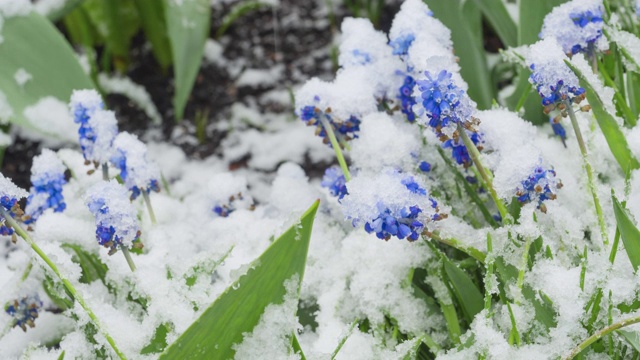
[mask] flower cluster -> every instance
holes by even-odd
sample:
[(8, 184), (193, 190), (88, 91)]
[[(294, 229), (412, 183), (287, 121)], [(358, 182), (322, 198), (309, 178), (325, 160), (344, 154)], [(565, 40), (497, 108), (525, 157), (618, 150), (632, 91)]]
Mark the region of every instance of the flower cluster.
[(338, 200), (341, 200), (344, 196), (348, 194), (346, 184), (346, 179), (340, 168), (336, 166), (333, 166), (326, 169), (323, 177), (321, 182), (321, 186), (327, 188), (332, 196), (338, 197)]
[(343, 209), (347, 218), (352, 220), (354, 228), (364, 223), (364, 229), (369, 233), (375, 233), (378, 238), (388, 240), (393, 237), (415, 241), (425, 229), (427, 222), (442, 220), (446, 215), (440, 213), (437, 202), (429, 196), (425, 187), (420, 180), (392, 169), (388, 169), (379, 174), (359, 174), (346, 184), (348, 191), (342, 201)]
[[(602, 37), (602, 30), (604, 25), (603, 18), (603, 9), (602, 0), (573, 0), (555, 8), (552, 12), (545, 17), (543, 26), (540, 35), (541, 39), (554, 38), (562, 46), (562, 50), (567, 54), (572, 55), (582, 52), (593, 53), (597, 47), (601, 50), (606, 49), (606, 41), (599, 41)], [(594, 54), (587, 54), (591, 56)]]
[(556, 177), (556, 172), (552, 169), (546, 169), (541, 166), (536, 166), (534, 170), (526, 179), (521, 182), (521, 187), (518, 188), (516, 192), (517, 199), (520, 203), (525, 204), (531, 202), (536, 202), (538, 207), (541, 211), (546, 213), (546, 207), (543, 202), (546, 200), (554, 200), (556, 197), (556, 191), (562, 187), (562, 183)]
[(12, 240), (16, 242), (15, 231), (7, 222), (3, 214), (10, 216), (18, 220), (23, 220), (23, 216), (24, 214), (18, 203), (19, 199), (26, 197), (29, 193), (18, 187), (9, 179), (0, 174), (0, 205), (3, 211), (0, 215), (0, 235), (8, 236), (12, 236)]
[(446, 70), (441, 70), (434, 79), (433, 74), (428, 71), (425, 72), (426, 80), (421, 80), (415, 81), (421, 94), (421, 103), (429, 120), (427, 125), (440, 134), (444, 128), (455, 126), (459, 124), (465, 125), (471, 122), (472, 116), (474, 110), (473, 103), (466, 94), (466, 92), (455, 84), (452, 79), (452, 73)]
[(579, 81), (576, 76), (563, 61), (564, 55), (560, 47), (554, 39), (547, 39), (538, 42), (531, 46), (530, 56), (527, 60), (532, 71), (529, 80), (536, 88), (542, 100), (542, 105), (545, 106), (545, 112), (549, 112), (553, 110), (557, 107), (562, 110), (567, 102), (572, 103), (580, 103), (585, 97), (585, 89), (579, 86)]
[(64, 174), (66, 169), (62, 162), (52, 150), (44, 149), (41, 155), (35, 157), (33, 163), (31, 171), (31, 179), (32, 185), (25, 210), (27, 217), (25, 223), (29, 224), (33, 222), (47, 209), (53, 209), (54, 212), (61, 212), (65, 210), (66, 206), (62, 193), (62, 187), (66, 182)]
[(119, 133), (113, 142), (113, 152), (110, 160), (120, 171), (120, 175), (125, 185), (131, 192), (131, 200), (135, 199), (140, 195), (142, 191), (148, 193), (152, 190), (158, 192), (160, 191), (158, 180), (160, 173), (158, 167), (147, 159), (147, 148), (136, 136), (126, 132)]
[(140, 233), (135, 209), (130, 202), (127, 190), (114, 180), (108, 182), (103, 181), (96, 184), (88, 190), (85, 200), (86, 205), (94, 216), (97, 228), (96, 233), (96, 238), (100, 245), (110, 249), (109, 255), (115, 254), (120, 246), (128, 247), (139, 244)]
[(71, 112), (75, 122), (80, 124), (79, 131), (79, 141), (85, 160), (99, 164), (103, 164), (109, 161), (112, 143), (118, 132), (117, 122), (115, 115), (112, 111), (103, 110), (104, 105), (98, 93), (94, 90), (82, 90), (73, 92), (70, 104)]
[[(237, 206), (238, 202), (242, 202), (246, 199), (240, 192), (235, 195), (231, 195), (228, 200), (227, 204), (216, 204), (213, 208), (213, 212), (220, 217), (227, 217), (233, 212), (239, 208)], [(252, 205), (248, 208), (253, 209)]]
[(42, 308), (43, 304), (38, 295), (26, 296), (19, 300), (15, 300), (6, 306), (5, 309), (6, 313), (13, 317), (14, 326), (19, 326), (25, 333), (28, 325), (31, 328), (35, 327), (35, 320), (39, 315), (39, 310)]
[(415, 39), (415, 35), (410, 33), (409, 34), (405, 34), (397, 37), (389, 42), (389, 45), (392, 47), (393, 51), (392, 50), (393, 55), (408, 55), (408, 50), (411, 45)]
[(354, 138), (358, 137), (357, 133), (360, 129), (360, 120), (354, 116), (350, 116), (348, 119), (344, 120), (339, 119), (331, 115), (330, 109), (323, 111), (314, 106), (305, 106), (300, 111), (299, 115), (302, 121), (306, 123), (309, 126), (316, 126), (316, 135), (321, 137), (324, 143), (332, 147), (327, 131), (326, 126), (330, 126), (340, 146), (343, 147), (346, 142)]

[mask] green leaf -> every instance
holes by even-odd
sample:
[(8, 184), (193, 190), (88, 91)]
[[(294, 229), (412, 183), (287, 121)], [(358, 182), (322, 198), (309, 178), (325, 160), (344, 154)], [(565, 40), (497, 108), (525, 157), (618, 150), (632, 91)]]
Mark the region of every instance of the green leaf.
[(86, 251), (79, 246), (70, 244), (63, 244), (62, 247), (73, 251), (75, 256), (71, 259), (78, 263), (83, 271), (79, 282), (88, 284), (96, 280), (100, 280), (105, 284), (105, 278), (108, 268), (100, 259), (96, 254), (92, 254)]
[(505, 4), (502, 0), (474, 0), (476, 4), (488, 20), (493, 28), (496, 32), (505, 46), (512, 47), (517, 46), (517, 30), (516, 25), (506, 9)]
[[(88, 76), (84, 73), (71, 48), (59, 31), (44, 17), (34, 12), (26, 16), (11, 17), (5, 20), (2, 31), (3, 41), (0, 45), (0, 91), (4, 93), (13, 113), (10, 119), (18, 125), (27, 126), (41, 132), (47, 132), (42, 128), (38, 128), (27, 120), (23, 113), (24, 109), (34, 104), (43, 97), (52, 96), (65, 103), (69, 101), (73, 89), (94, 88)], [(19, 69), (25, 69), (33, 78), (20, 87), (13, 77)]]
[(295, 334), (292, 334), (291, 340), (292, 348), (295, 354), (301, 355), (300, 356), (300, 360), (306, 360), (306, 358), (303, 351)]
[(160, 359), (228, 359), (234, 356), (233, 344), (242, 343), (244, 332), (251, 332), (258, 322), (268, 304), (281, 304), (286, 293), (283, 283), (295, 275), (299, 276), (302, 282), (314, 217), (320, 202), (316, 201), (302, 217), (300, 223), (291, 227), (283, 234), (257, 259), (252, 263), (248, 272), (229, 287), (225, 291), (160, 357)]
[(580, 70), (569, 61), (565, 60), (565, 62), (578, 77), (580, 80), (580, 84), (586, 91), (586, 96), (601, 130), (605, 137), (611, 151), (621, 167), (622, 171), (625, 173), (631, 169), (636, 169), (640, 168), (640, 164), (637, 159), (633, 156), (630, 150), (626, 139), (614, 117), (605, 110), (603, 103), (599, 95), (587, 80)]
[(175, 82), (175, 91), (173, 101), (176, 121), (182, 120), (186, 104), (200, 66), (210, 25), (211, 9), (209, 1), (205, 0), (195, 0), (180, 2), (169, 0), (164, 0), (165, 14), (172, 53)]
[(532, 44), (539, 40), (538, 35), (541, 30), (544, 18), (553, 8), (567, 1), (568, 0), (518, 0), (519, 9), (518, 45)]
[(471, 323), (476, 314), (483, 310), (484, 306), (484, 297), (473, 282), (465, 272), (456, 266), (447, 259), (443, 258), (445, 272), (457, 299), (462, 308), (468, 322)]
[(637, 352), (640, 352), (640, 335), (639, 333), (635, 331), (617, 330), (617, 333), (623, 337)]
[(57, 307), (63, 311), (73, 307), (73, 298), (62, 286), (58, 287), (53, 279), (46, 274), (42, 284), (44, 290), (47, 295)]
[(634, 269), (634, 271), (637, 271), (640, 264), (640, 232), (631, 219), (631, 216), (625, 208), (620, 203), (616, 197), (612, 194), (613, 207), (618, 229), (619, 229), (625, 250)]
[(58, 356), (57, 360), (63, 360), (65, 356), (65, 351), (63, 350), (59, 357)]
[(170, 329), (170, 326), (166, 324), (160, 324), (156, 329), (153, 337), (150, 343), (143, 348), (140, 353), (142, 355), (158, 353), (162, 352), (167, 346), (167, 342), (166, 338), (168, 333)]
[(269, 6), (269, 4), (259, 1), (244, 1), (233, 6), (233, 7), (224, 17), (220, 26), (216, 32), (216, 38), (219, 39), (234, 22), (239, 18), (245, 14), (252, 11), (257, 10), (265, 6)]
[(482, 34), (481, 15), (474, 2), (467, 1), (463, 3), (459, 0), (425, 0), (437, 19), (441, 21), (451, 30), (455, 53), (460, 58), (461, 75), (469, 86), (468, 94), (478, 105), (479, 109), (489, 109), (495, 96), (495, 90), (492, 85), (485, 54), (482, 45), (482, 41), (478, 40)]
[(142, 27), (146, 37), (152, 47), (153, 54), (164, 71), (171, 65), (172, 59), (171, 48), (167, 32), (167, 27), (165, 19), (164, 6), (163, 1), (153, 0), (133, 0), (138, 12)]

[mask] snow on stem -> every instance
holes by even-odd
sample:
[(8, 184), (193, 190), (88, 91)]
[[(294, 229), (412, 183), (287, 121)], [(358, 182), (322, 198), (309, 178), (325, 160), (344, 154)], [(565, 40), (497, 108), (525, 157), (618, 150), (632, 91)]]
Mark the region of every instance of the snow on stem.
[(572, 105), (571, 101), (565, 99), (565, 105), (573, 127), (582, 156), (587, 175), (588, 186), (593, 198), (599, 225), (604, 245), (608, 245), (608, 238), (602, 208), (599, 201), (593, 177), (593, 170), (587, 156), (588, 154), (587, 149), (578, 124)]
[(592, 344), (600, 339), (605, 336), (608, 335), (614, 331), (627, 326), (635, 324), (640, 322), (640, 315), (634, 317), (623, 320), (612, 324), (598, 331), (586, 339), (572, 350), (568, 355), (562, 358), (564, 360), (570, 360), (577, 356), (581, 352), (587, 348)]
[(85, 311), (99, 331), (106, 339), (116, 354), (121, 359), (126, 359), (126, 356), (119, 350), (114, 341), (92, 310), (81, 295), (66, 277), (62, 275), (57, 266), (51, 260), (24, 230), (3, 207), (0, 207), (0, 215), (4, 217), (6, 222), (13, 228), (18, 235), (24, 239), (27, 243), (49, 267), (60, 280), (69, 292)]

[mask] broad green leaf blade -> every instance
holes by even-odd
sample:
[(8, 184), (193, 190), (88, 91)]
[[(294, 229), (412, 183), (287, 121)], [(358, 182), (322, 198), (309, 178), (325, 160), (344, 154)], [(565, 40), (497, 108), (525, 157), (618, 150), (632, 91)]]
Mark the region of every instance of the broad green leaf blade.
[(435, 17), (441, 21), (451, 30), (455, 53), (460, 58), (461, 75), (469, 86), (468, 94), (478, 105), (479, 109), (487, 109), (491, 107), (492, 101), (495, 97), (495, 90), (492, 85), (485, 54), (481, 41), (476, 41), (482, 35), (481, 14), (473, 2), (467, 1), (463, 3), (459, 0), (427, 0), (425, 1), (433, 12)]
[(640, 352), (640, 335), (639, 333), (635, 331), (617, 330), (617, 333), (623, 337), (635, 350), (635, 351)]
[(484, 306), (484, 297), (473, 282), (465, 272), (450, 262), (449, 260), (445, 259), (444, 262), (444, 269), (456, 297), (462, 308), (466, 318), (470, 324), (476, 314), (483, 310)]
[(172, 62), (171, 48), (167, 32), (164, 9), (164, 5), (162, 1), (154, 0), (133, 0), (137, 8), (143, 30), (147, 39), (151, 44), (153, 53), (156, 59), (163, 69), (166, 70)]
[(635, 271), (637, 271), (640, 264), (640, 232), (631, 219), (629, 214), (625, 208), (620, 203), (616, 197), (612, 195), (613, 206), (617, 224), (619, 230), (622, 238), (625, 250)]
[(612, 153), (618, 162), (623, 172), (627, 174), (627, 171), (640, 168), (640, 164), (631, 152), (626, 139), (614, 117), (605, 110), (603, 103), (598, 94), (587, 80), (580, 70), (569, 61), (565, 60), (565, 62), (578, 77), (580, 80), (580, 84), (586, 91), (586, 95), (595, 117)]
[(243, 333), (252, 331), (259, 321), (267, 305), (282, 303), (285, 293), (284, 282), (297, 274), (302, 281), (313, 222), (319, 204), (317, 200), (302, 217), (299, 225), (292, 226), (283, 234), (257, 259), (252, 263), (248, 272), (227, 289), (161, 356), (160, 359), (232, 359), (236, 351), (232, 349), (233, 344), (242, 343)]
[[(10, 120), (21, 126), (27, 126), (40, 131), (44, 130), (29, 122), (23, 113), (24, 109), (34, 104), (43, 97), (52, 96), (67, 104), (73, 89), (94, 88), (93, 84), (89, 78), (83, 71), (71, 48), (59, 31), (44, 17), (34, 12), (26, 16), (14, 17), (6, 19), (2, 29), (2, 35), (4, 40), (0, 45), (0, 92), (4, 93), (12, 110)], [(19, 69), (23, 69), (33, 77), (22, 86), (17, 83), (14, 76)]]
[(176, 120), (181, 120), (183, 116), (185, 107), (201, 63), (205, 42), (208, 36), (210, 24), (211, 7), (208, 0), (194, 0), (186, 1), (164, 0), (165, 13), (174, 66), (175, 88), (173, 103)]
[(533, 44), (538, 40), (538, 35), (541, 30), (544, 18), (553, 8), (567, 1), (568, 0), (519, 0), (519, 17), (518, 40), (518, 45)]
[(517, 29), (516, 25), (506, 9), (505, 4), (502, 0), (474, 0), (478, 7), (489, 21), (491, 25), (498, 35), (505, 46), (512, 47), (517, 46)]

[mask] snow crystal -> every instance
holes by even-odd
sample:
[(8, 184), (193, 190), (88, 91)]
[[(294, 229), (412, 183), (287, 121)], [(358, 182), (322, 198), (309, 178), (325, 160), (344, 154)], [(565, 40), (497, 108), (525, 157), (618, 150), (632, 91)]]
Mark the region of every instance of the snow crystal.
[(246, 69), (235, 82), (238, 87), (246, 86), (248, 87), (271, 86), (273, 85), (282, 78), (282, 75), (285, 69), (283, 64), (272, 66), (268, 69)]
[(207, 39), (205, 42), (204, 51), (203, 55), (205, 60), (209, 63), (218, 65), (219, 66), (225, 66), (226, 62), (223, 55), (223, 51), (224, 51), (223, 47), (219, 42), (212, 39)]
[(154, 124), (159, 124), (162, 122), (162, 118), (152, 100), (150, 95), (144, 87), (135, 83), (128, 77), (110, 77), (101, 73), (97, 78), (101, 88), (110, 93), (123, 95), (127, 97), (143, 110), (148, 117), (152, 120)]
[(271, 304), (267, 306), (258, 323), (251, 333), (243, 333), (243, 341), (239, 344), (233, 345), (233, 349), (236, 351), (234, 359), (241, 359), (251, 360), (260, 358), (279, 359), (301, 359), (300, 355), (291, 352), (291, 334), (296, 333), (301, 327), (295, 314), (298, 306), (298, 292), (300, 281), (300, 276), (296, 273), (293, 277), (285, 281), (284, 285), (286, 293), (281, 304)]
[(345, 68), (364, 65), (373, 64), (386, 57), (391, 57), (391, 50), (387, 45), (387, 38), (385, 34), (375, 30), (370, 20), (361, 18), (346, 18), (342, 23), (341, 27), (342, 35), (339, 50), (339, 54), (338, 62), (341, 67)]
[(94, 161), (100, 164), (107, 163), (113, 154), (113, 150), (112, 146), (114, 139), (118, 133), (117, 122), (114, 111), (98, 110), (88, 119), (88, 124), (92, 130), (94, 135), (92, 139), (85, 137), (80, 137), (80, 144), (83, 148), (86, 160)]
[(68, 142), (77, 142), (76, 132), (76, 128), (70, 115), (66, 104), (55, 97), (48, 96), (42, 98), (36, 103), (24, 109), (23, 114), (31, 126), (43, 133), (50, 134), (59, 139)]
[(9, 198), (13, 198), (20, 199), (28, 196), (28, 192), (20, 188), (14, 184), (10, 178), (6, 178), (3, 174), (0, 173), (0, 196), (8, 196)]
[(19, 86), (22, 87), (29, 81), (32, 80), (32, 75), (29, 73), (23, 68), (19, 68), (14, 75), (14, 79)]
[(113, 139), (111, 160), (121, 171), (121, 176), (124, 181), (126, 187), (130, 189), (137, 187), (141, 191), (145, 191), (152, 181), (157, 181), (160, 177), (160, 173), (157, 165), (149, 160), (147, 156), (147, 146), (136, 138), (138, 137), (127, 132), (121, 132)]

